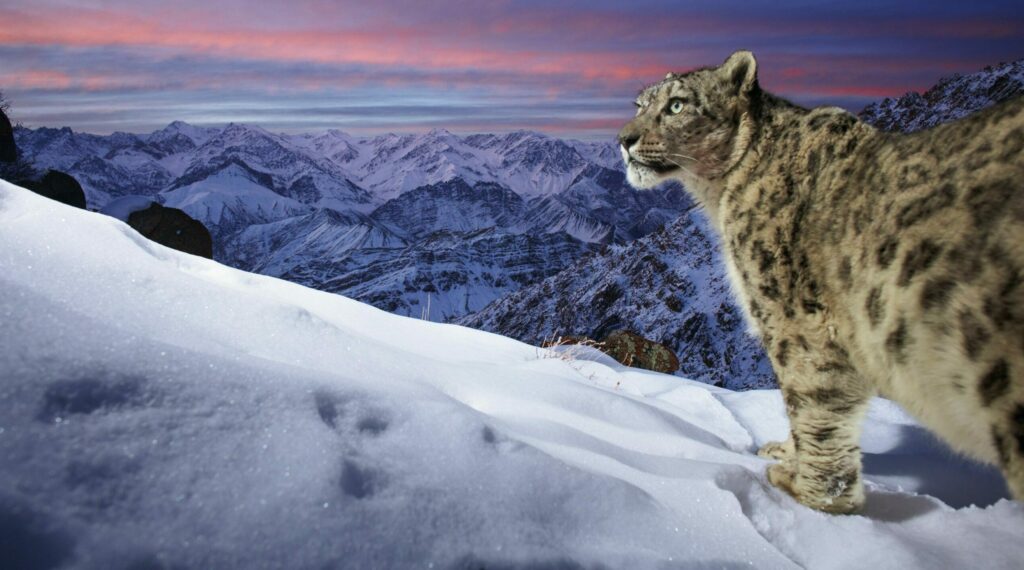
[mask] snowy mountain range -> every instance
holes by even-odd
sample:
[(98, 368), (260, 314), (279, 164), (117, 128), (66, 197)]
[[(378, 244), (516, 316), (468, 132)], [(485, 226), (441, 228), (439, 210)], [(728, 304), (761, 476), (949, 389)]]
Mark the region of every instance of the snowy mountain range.
[(21, 154), (40, 168), (60, 169), (74, 176), (83, 185), (90, 207), (98, 209), (119, 196), (141, 195), (182, 210), (205, 224), (214, 236), (215, 258), (234, 267), (289, 279), (309, 286), (350, 296), (398, 313), (447, 321), (474, 311), (507, 293), (552, 274), (604, 244), (621, 243), (646, 235), (677, 216), (690, 202), (678, 186), (653, 192), (637, 193), (627, 186), (614, 145), (566, 141), (527, 131), (459, 137), (441, 129), (418, 135), (386, 135), (362, 139), (334, 130), (318, 134), (283, 135), (236, 123), (222, 128), (204, 128), (177, 122), (148, 135), (122, 133), (100, 136), (60, 129), (17, 129), (16, 138)]
[(869, 105), (859, 114), (860, 118), (882, 130), (912, 132), (928, 128), (963, 117), (968, 114), (1016, 96), (1024, 95), (1024, 59), (990, 66), (978, 72), (964, 75), (958, 74), (943, 78), (934, 86), (922, 93), (910, 92), (898, 98), (887, 98), (880, 102)]
[(865, 510), (854, 516), (832, 516), (806, 508), (766, 481), (768, 461), (755, 455), (758, 447), (787, 434), (785, 408), (778, 390), (733, 392), (680, 378), (627, 368), (594, 351), (550, 351), (468, 328), (396, 316), (346, 298), (238, 270), (150, 242), (116, 218), (67, 206), (0, 181), (0, 419), (0, 566), (6, 569), (61, 568), (79, 570), (213, 568), (227, 570), (362, 568), (513, 569), (683, 568), (846, 569), (1018, 568), (1024, 556), (1024, 504), (1011, 500), (998, 470), (959, 459), (890, 401), (873, 399), (863, 430)]

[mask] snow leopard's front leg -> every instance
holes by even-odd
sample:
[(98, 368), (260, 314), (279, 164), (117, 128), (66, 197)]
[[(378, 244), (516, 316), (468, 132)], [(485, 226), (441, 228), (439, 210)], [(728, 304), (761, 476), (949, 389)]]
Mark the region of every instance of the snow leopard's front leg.
[[(823, 511), (835, 513), (850, 513), (861, 509), (865, 500), (861, 478), (860, 425), (872, 391), (847, 361), (846, 352), (832, 342), (828, 342), (824, 350), (805, 351), (797, 358), (773, 363), (782, 389), (790, 422), (790, 437), (785, 443), (767, 443), (758, 454), (781, 460), (768, 468), (768, 479), (774, 485), (786, 491), (804, 505)], [(807, 347), (807, 341), (801, 338), (792, 341)]]

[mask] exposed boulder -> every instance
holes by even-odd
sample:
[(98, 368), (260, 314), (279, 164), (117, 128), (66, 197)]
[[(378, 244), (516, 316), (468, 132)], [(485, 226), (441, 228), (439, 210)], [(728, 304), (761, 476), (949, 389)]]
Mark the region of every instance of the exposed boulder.
[(148, 208), (131, 212), (126, 222), (145, 237), (162, 245), (187, 253), (212, 259), (213, 255), (212, 239), (209, 231), (202, 223), (194, 219), (180, 209), (165, 207), (153, 202)]
[(30, 178), (17, 181), (14, 183), (36, 193), (65, 204), (84, 209), (86, 208), (86, 200), (84, 191), (76, 179), (66, 173), (54, 170), (49, 170), (40, 178)]
[(575, 335), (563, 336), (546, 340), (540, 345), (545, 348), (569, 345), (580, 345), (593, 347), (605, 353), (624, 365), (668, 374), (672, 374), (678, 370), (680, 365), (678, 358), (672, 350), (663, 344), (647, 339), (635, 333), (624, 330), (620, 330), (610, 333), (601, 343), (584, 336)]
[(625, 365), (668, 374), (672, 374), (678, 370), (680, 365), (678, 358), (672, 350), (665, 345), (645, 338), (630, 331), (620, 330), (610, 334), (602, 341), (600, 349)]

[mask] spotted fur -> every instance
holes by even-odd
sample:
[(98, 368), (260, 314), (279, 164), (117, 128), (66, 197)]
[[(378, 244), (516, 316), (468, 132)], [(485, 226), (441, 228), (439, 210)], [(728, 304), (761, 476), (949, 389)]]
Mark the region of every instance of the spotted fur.
[(857, 511), (864, 502), (859, 442), (860, 422), (870, 397), (879, 393), (898, 402), (961, 453), (1001, 466), (1016, 499), (1024, 499), (1024, 99), (1018, 98), (947, 125), (909, 135), (882, 133), (838, 108), (803, 109), (759, 89), (755, 57), (739, 51), (720, 66), (669, 76), (639, 93), (637, 115), (619, 134), (630, 183), (644, 189), (668, 179), (680, 180), (705, 210), (721, 236), (729, 277), (754, 332), (761, 337), (779, 379), (792, 427), (787, 442), (767, 444), (760, 453), (781, 460), (768, 469), (769, 480), (812, 508), (841, 513)]

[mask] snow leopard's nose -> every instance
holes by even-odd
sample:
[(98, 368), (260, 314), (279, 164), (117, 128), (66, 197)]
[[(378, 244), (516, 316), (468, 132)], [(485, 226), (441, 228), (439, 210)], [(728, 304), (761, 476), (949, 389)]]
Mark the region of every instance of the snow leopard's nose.
[(627, 125), (619, 134), (618, 139), (623, 148), (627, 150), (641, 138)]
[(623, 127), (618, 136), (618, 139), (623, 148), (628, 151), (632, 145), (638, 141), (640, 137), (639, 130), (634, 125), (635, 121), (629, 123), (624, 127)]

